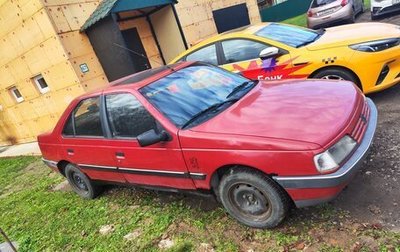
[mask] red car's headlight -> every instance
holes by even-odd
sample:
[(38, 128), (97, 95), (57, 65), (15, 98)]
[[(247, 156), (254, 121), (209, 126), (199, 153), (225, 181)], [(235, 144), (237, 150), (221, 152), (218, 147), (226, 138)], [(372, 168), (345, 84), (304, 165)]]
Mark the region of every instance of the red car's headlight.
[(337, 169), (339, 166), (348, 156), (353, 151), (357, 144), (357, 143), (354, 139), (347, 135), (346, 135), (334, 145), (324, 152), (314, 156), (314, 162), (316, 167), (318, 171), (322, 173), (326, 173), (331, 171)]

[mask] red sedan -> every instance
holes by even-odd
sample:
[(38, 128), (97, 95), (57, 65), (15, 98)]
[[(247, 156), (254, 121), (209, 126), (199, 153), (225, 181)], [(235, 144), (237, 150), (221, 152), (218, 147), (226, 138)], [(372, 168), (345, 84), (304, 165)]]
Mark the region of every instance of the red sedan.
[(213, 193), (231, 215), (243, 224), (256, 228), (274, 227), (282, 221), (293, 202), (298, 207), (309, 206), (332, 200), (346, 185), (359, 168), (372, 142), (377, 122), (377, 111), (373, 102), (362, 94), (352, 83), (323, 80), (304, 80), (276, 82), (253, 81), (210, 65), (190, 62), (184, 62), (135, 74), (113, 82), (108, 88), (79, 97), (70, 104), (51, 133), (42, 134), (38, 138), (44, 161), (49, 167), (65, 176), (75, 191), (84, 198), (93, 198), (97, 196), (104, 181), (173, 190), (200, 190)]

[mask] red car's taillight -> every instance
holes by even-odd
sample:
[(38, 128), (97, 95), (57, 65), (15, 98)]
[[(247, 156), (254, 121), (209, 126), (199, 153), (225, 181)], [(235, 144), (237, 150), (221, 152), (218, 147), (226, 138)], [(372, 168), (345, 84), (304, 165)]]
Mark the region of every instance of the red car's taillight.
[(341, 5), (342, 7), (343, 5), (343, 7), (349, 3), (349, 1), (347, 0), (342, 0)]

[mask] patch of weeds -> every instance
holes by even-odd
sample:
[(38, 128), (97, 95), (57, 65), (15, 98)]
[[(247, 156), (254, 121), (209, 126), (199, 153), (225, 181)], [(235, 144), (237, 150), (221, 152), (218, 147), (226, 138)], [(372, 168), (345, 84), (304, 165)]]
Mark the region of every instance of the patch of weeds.
[[(193, 251), (203, 243), (209, 244), (216, 251), (239, 251), (250, 247), (259, 250), (278, 251), (284, 249), (293, 249), (300, 243), (314, 244), (318, 242), (319, 232), (307, 232), (314, 229), (327, 233), (338, 226), (332, 225), (333, 221), (337, 221), (340, 211), (336, 210), (330, 204), (297, 212), (279, 228), (271, 230), (250, 229), (239, 224), (220, 207), (206, 211), (186, 203), (185, 197), (165, 195), (154, 191), (121, 187), (110, 187), (96, 200), (83, 200), (73, 192), (53, 191), (53, 187), (65, 179), (53, 173), (36, 158), (22, 157), (12, 159), (0, 159), (0, 190), (6, 189), (6, 193), (0, 192), (0, 214), (1, 226), (12, 240), (16, 241), (21, 245), (18, 251), (159, 251), (158, 243), (169, 236), (176, 244), (169, 251)], [(356, 236), (369, 236), (377, 239), (381, 251), (400, 252), (400, 234), (370, 228), (356, 233)], [(98, 231), (105, 225), (113, 225), (113, 232), (103, 235)], [(321, 251), (340, 251), (350, 249), (323, 245)], [(134, 237), (130, 239), (123, 237), (134, 232)], [(349, 234), (349, 239), (353, 239), (354, 233)]]
[(1, 158), (0, 161), (0, 194), (2, 194), (2, 191), (9, 185), (13, 184), (15, 181), (16, 177), (20, 176), (23, 169), (30, 164), (38, 161), (40, 159), (37, 157), (30, 157), (20, 156), (22, 157), (8, 158)]
[(175, 245), (171, 248), (166, 251), (171, 252), (182, 252), (193, 251), (195, 247), (190, 239), (189, 241), (187, 237), (185, 238), (182, 237), (178, 239), (174, 239), (175, 243)]
[(328, 219), (336, 216), (337, 215), (337, 211), (331, 204), (327, 203), (316, 207), (317, 211), (317, 212), (320, 216), (320, 217), (324, 219)]
[(256, 231), (255, 235), (255, 239), (260, 240), (266, 239), (267, 240), (271, 239), (273, 235), (273, 231), (269, 230), (265, 229), (267, 230), (260, 230)]
[(227, 251), (234, 252), (239, 251), (239, 249), (238, 245), (231, 240), (221, 240), (217, 242), (215, 249), (216, 252), (223, 252)]
[(290, 245), (298, 241), (299, 239), (300, 238), (296, 235), (292, 235), (279, 232), (274, 234), (274, 239), (276, 240), (276, 244), (280, 246), (285, 246)]
[(345, 251), (339, 247), (325, 244), (324, 244), (319, 248), (319, 252), (340, 252)]

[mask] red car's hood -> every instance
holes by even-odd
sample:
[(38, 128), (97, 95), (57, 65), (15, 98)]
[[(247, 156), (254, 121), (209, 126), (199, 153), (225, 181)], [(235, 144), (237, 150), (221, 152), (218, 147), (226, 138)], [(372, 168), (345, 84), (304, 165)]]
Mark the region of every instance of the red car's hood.
[(338, 82), (322, 80), (308, 80), (302, 81), (265, 82), (261, 82), (239, 101), (212, 119), (191, 129), (192, 131), (225, 134), (254, 136), (292, 140), (317, 144), (323, 147), (336, 137), (341, 130), (347, 125), (356, 106), (358, 93), (355, 86), (349, 82)]

